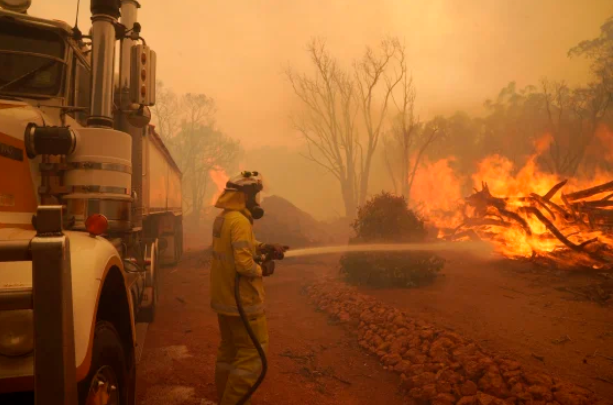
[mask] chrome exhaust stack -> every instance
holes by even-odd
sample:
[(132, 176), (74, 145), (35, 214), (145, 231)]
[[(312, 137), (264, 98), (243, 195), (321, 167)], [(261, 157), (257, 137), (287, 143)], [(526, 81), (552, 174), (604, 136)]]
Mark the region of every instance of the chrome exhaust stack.
[(114, 72), (115, 58), (116, 26), (120, 13), (119, 0), (91, 0), (92, 26), (92, 86), (90, 110), (90, 115), (87, 120), (88, 127), (95, 127), (112, 128), (114, 123), (113, 114)]
[[(136, 41), (132, 40), (133, 35), (126, 35), (121, 42), (119, 81), (119, 87), (118, 92), (119, 100), (118, 104), (121, 109), (121, 113), (118, 118), (119, 129), (128, 133), (132, 136), (132, 158), (133, 171), (131, 180), (133, 195), (131, 218), (132, 228), (142, 228), (142, 175), (143, 171), (142, 166), (142, 140), (144, 132), (143, 128), (137, 128), (131, 125), (129, 117), (135, 107), (138, 108), (138, 105), (133, 105), (130, 98), (131, 88), (133, 84), (131, 80), (132, 58), (132, 49)], [(140, 31), (137, 18), (140, 5), (136, 0), (121, 0), (121, 23), (127, 31)]]
[[(130, 76), (131, 66), (130, 68), (131, 51), (132, 47), (136, 42), (129, 37), (122, 38), (121, 44), (119, 80), (120, 80), (119, 87), (120, 92), (126, 90), (128, 95), (127, 99), (129, 100)], [(135, 0), (121, 0), (121, 23), (127, 31), (133, 30), (135, 25), (138, 21), (137, 17), (140, 4)]]

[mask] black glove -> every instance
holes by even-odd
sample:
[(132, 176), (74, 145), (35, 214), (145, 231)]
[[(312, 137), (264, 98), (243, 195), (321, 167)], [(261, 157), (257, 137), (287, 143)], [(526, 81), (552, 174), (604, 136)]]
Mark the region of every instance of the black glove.
[(283, 258), (283, 254), (288, 250), (289, 250), (289, 246), (273, 243), (270, 244), (266, 243), (267, 244), (263, 244), (262, 249), (263, 252), (271, 253), (273, 257), (274, 258), (278, 260)]
[(270, 261), (266, 261), (261, 264), (262, 271), (262, 275), (265, 277), (270, 276), (274, 273), (275, 267), (275, 262), (271, 260)]

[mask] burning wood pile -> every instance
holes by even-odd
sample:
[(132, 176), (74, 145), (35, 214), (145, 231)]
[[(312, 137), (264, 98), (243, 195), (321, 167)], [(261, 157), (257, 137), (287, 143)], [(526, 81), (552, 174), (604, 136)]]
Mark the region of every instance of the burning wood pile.
[(565, 194), (561, 191), (567, 185), (567, 180), (558, 183), (543, 195), (535, 193), (519, 197), (500, 197), (492, 195), (487, 183), (483, 182), (481, 189), (465, 199), (464, 220), (458, 227), (441, 230), (441, 236), (446, 240), (481, 239), (492, 241), (501, 253), (508, 257), (529, 259), (533, 261), (562, 269), (594, 269), (602, 272), (613, 270), (613, 181), (593, 187)]

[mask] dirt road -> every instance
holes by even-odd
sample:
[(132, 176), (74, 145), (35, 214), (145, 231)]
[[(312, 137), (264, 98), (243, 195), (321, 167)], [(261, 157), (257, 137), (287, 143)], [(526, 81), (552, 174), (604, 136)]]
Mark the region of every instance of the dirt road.
[[(409, 290), (360, 290), (383, 302), (403, 310), (410, 315), (442, 327), (450, 328), (493, 352), (520, 360), (528, 368), (554, 375), (587, 388), (606, 398), (613, 398), (613, 311), (592, 302), (578, 301), (576, 295), (561, 292), (556, 288), (588, 284), (592, 279), (530, 272), (531, 266), (518, 262), (478, 263), (461, 256), (450, 256), (444, 275), (431, 286)], [(398, 376), (383, 370), (379, 362), (358, 347), (356, 338), (337, 325), (330, 324), (326, 315), (315, 311), (301, 292), (302, 286), (317, 277), (335, 275), (335, 257), (302, 262), (286, 260), (274, 276), (267, 280), (268, 312), (271, 337), (270, 369), (267, 379), (254, 400), (254, 404), (404, 404), (398, 389)], [(213, 377), (215, 352), (218, 341), (216, 320), (208, 305), (208, 268), (203, 255), (191, 253), (178, 267), (164, 270), (161, 281), (162, 289), (158, 318), (150, 328), (138, 377), (140, 404), (204, 404), (203, 399), (215, 400)]]
[[(325, 314), (316, 312), (301, 293), (303, 282), (326, 270), (323, 265), (295, 265), (283, 263), (276, 275), (267, 280), (267, 310), (271, 337), (268, 376), (253, 401), (253, 405), (276, 404), (356, 404), (403, 404), (402, 397), (398, 395), (398, 377), (390, 372), (384, 371), (377, 361), (360, 350), (355, 339), (338, 326), (330, 325)], [(198, 405), (207, 403), (203, 399), (215, 400), (214, 367), (218, 335), (216, 317), (209, 307), (209, 270), (202, 254), (188, 254), (178, 267), (163, 270), (161, 277), (162, 290), (156, 320), (149, 328), (138, 376), (138, 403), (150, 405)]]

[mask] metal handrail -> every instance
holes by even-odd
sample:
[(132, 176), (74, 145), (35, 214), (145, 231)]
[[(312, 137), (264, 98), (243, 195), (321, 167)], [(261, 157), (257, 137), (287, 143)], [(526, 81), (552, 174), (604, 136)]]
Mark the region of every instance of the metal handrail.
[(32, 309), (34, 321), (34, 384), (36, 405), (77, 405), (77, 393), (75, 355), (70, 245), (69, 239), (62, 231), (62, 206), (39, 206), (35, 220), (36, 235), (32, 240), (10, 241), (0, 241), (0, 262), (32, 261), (32, 288), (4, 288), (0, 290), (0, 311), (20, 309)]

